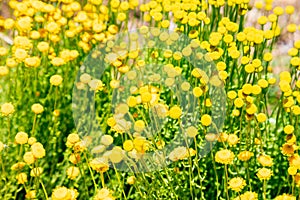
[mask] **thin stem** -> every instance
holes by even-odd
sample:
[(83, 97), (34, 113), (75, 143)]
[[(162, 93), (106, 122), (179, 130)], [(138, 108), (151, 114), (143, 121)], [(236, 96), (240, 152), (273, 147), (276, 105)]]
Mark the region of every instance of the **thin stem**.
[(48, 200), (48, 196), (44, 185), (41, 179), (40, 182), (40, 183), (42, 187), (46, 200)]
[(229, 198), (228, 187), (228, 172), (227, 165), (226, 163), (224, 167), (225, 171), (225, 184), (226, 198), (227, 200), (231, 199)]

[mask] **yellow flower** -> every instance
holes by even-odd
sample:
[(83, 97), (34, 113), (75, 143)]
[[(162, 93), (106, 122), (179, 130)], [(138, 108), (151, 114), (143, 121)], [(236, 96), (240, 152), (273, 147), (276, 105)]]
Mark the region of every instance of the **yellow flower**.
[(132, 185), (135, 183), (136, 177), (135, 176), (131, 176), (127, 178), (127, 184)]
[(276, 196), (274, 200), (295, 200), (298, 199), (294, 196), (289, 194), (284, 194), (282, 195)]
[(182, 160), (188, 156), (188, 149), (186, 147), (180, 146), (181, 147), (177, 147), (170, 153), (169, 158), (170, 160), (175, 161)]
[(95, 79), (90, 81), (89, 81), (88, 85), (89, 85), (91, 90), (97, 91), (99, 91), (97, 90), (102, 91), (104, 87), (104, 85), (101, 80)]
[(286, 143), (282, 145), (281, 150), (284, 155), (290, 156), (295, 153), (295, 152), (298, 148), (299, 147), (293, 144)]
[(98, 190), (96, 194), (93, 199), (94, 200), (115, 200), (115, 197), (112, 196), (111, 191), (106, 188), (101, 188), (103, 189)]
[(243, 84), (242, 90), (244, 94), (248, 95), (252, 93), (252, 85), (250, 84), (245, 84), (244, 86)]
[(198, 97), (202, 96), (203, 92), (203, 91), (200, 87), (196, 87), (194, 88), (193, 89), (193, 95), (196, 97)]
[(47, 52), (49, 49), (49, 44), (47, 42), (41, 41), (43, 42), (39, 42), (37, 46), (38, 50), (42, 52)]
[(258, 79), (258, 85), (262, 88), (264, 88), (268, 87), (268, 83), (269, 85), (268, 81), (267, 81), (264, 79), (260, 79), (259, 81)]
[(28, 144), (31, 145), (32, 145), (37, 141), (35, 137), (30, 137), (28, 140)]
[(14, 58), (7, 58), (6, 61), (6, 66), (10, 68), (13, 68), (17, 66), (17, 63)]
[(112, 163), (119, 163), (123, 160), (124, 156), (124, 151), (120, 148), (122, 147), (117, 147), (119, 146), (115, 147), (110, 151), (108, 151), (106, 155)]
[(27, 67), (37, 67), (39, 66), (41, 61), (39, 57), (33, 56), (35, 57), (31, 57), (25, 58), (24, 62)]
[(41, 104), (37, 103), (35, 104), (33, 104), (31, 108), (32, 111), (36, 114), (41, 114), (44, 110), (43, 106)]
[(143, 103), (149, 103), (150, 102), (152, 98), (152, 94), (150, 92), (146, 91), (146, 92), (141, 93), (141, 99)]
[(256, 175), (257, 175), (260, 180), (269, 180), (273, 174), (272, 171), (272, 170), (262, 167), (264, 168), (260, 168), (257, 173)]
[(268, 62), (272, 60), (273, 58), (272, 53), (268, 53), (270, 52), (266, 53), (265, 53), (263, 57), (264, 60)]
[(116, 125), (116, 119), (115, 121), (114, 117), (109, 117), (107, 120), (107, 122), (108, 126), (112, 127)]
[(229, 146), (233, 146), (237, 144), (239, 141), (239, 139), (237, 135), (235, 134), (229, 134), (227, 140), (227, 141), (229, 145)]
[(30, 190), (29, 192), (28, 190), (25, 196), (26, 199), (36, 199), (36, 191), (34, 190)]
[(78, 154), (72, 153), (69, 157), (69, 161), (74, 164), (77, 164), (80, 160), (80, 154)]
[(11, 168), (11, 170), (13, 170), (18, 171), (23, 169), (26, 164), (27, 163), (22, 162), (18, 162), (18, 163), (13, 164)]
[(63, 58), (58, 57), (54, 57), (54, 59), (53, 57), (51, 61), (50, 61), (53, 66), (60, 66), (65, 64), (65, 62)]
[(68, 135), (67, 140), (67, 146), (70, 147), (71, 147), (76, 143), (80, 141), (80, 139), (79, 135), (75, 133), (72, 133)]
[(286, 125), (284, 128), (284, 132), (287, 134), (292, 134), (294, 131), (294, 127), (291, 125)]
[(28, 16), (23, 16), (25, 17), (21, 17), (17, 20), (16, 25), (17, 29), (22, 32), (30, 31), (31, 30), (32, 22), (32, 18)]
[(134, 130), (138, 132), (142, 132), (145, 128), (145, 122), (141, 120), (137, 120), (134, 124)]
[(194, 138), (198, 133), (198, 129), (196, 127), (192, 126), (191, 126), (186, 129), (186, 133), (189, 137)]
[(92, 78), (89, 74), (85, 73), (80, 76), (80, 80), (81, 82), (86, 84), (90, 82)]
[(67, 174), (69, 179), (73, 180), (78, 176), (80, 172), (78, 167), (74, 166), (72, 166), (67, 169)]
[(246, 112), (250, 115), (254, 115), (252, 114), (256, 113), (257, 109), (256, 105), (252, 103), (248, 105), (246, 109)]
[(295, 9), (294, 6), (290, 5), (288, 5), (287, 7), (286, 5), (285, 12), (290, 15), (294, 13)]
[(270, 156), (266, 155), (260, 155), (258, 158), (259, 163), (264, 167), (271, 167), (273, 164), (273, 160)]
[(4, 56), (7, 55), (8, 51), (5, 47), (1, 47), (0, 45), (0, 56)]
[(290, 175), (292, 175), (293, 176), (297, 174), (297, 168), (294, 166), (290, 166), (288, 169), (289, 176)]
[(242, 194), (238, 197), (234, 198), (234, 200), (258, 200), (258, 194), (256, 192), (252, 192), (248, 191)]
[(26, 152), (23, 157), (23, 160), (29, 165), (34, 163), (35, 162), (35, 158), (32, 152)]
[(38, 168), (33, 168), (30, 172), (30, 176), (35, 177), (37, 177), (41, 175), (43, 171), (44, 170), (40, 167), (36, 167)]
[(42, 144), (38, 142), (37, 142), (33, 144), (32, 143), (31, 150), (35, 158), (43, 158), (45, 156), (46, 152)]
[(283, 14), (284, 12), (283, 8), (279, 6), (278, 6), (274, 8), (273, 11), (275, 14), (279, 16)]
[(25, 184), (28, 180), (27, 179), (27, 175), (24, 173), (21, 173), (17, 174), (16, 178), (18, 182), (18, 184)]
[(184, 91), (188, 91), (190, 88), (190, 84), (189, 83), (185, 81), (185, 83), (184, 81), (181, 85), (181, 89)]
[(3, 116), (7, 116), (14, 113), (15, 111), (14, 107), (12, 103), (3, 103), (5, 104), (1, 105), (1, 112)]
[(257, 21), (260, 25), (263, 25), (267, 23), (268, 22), (268, 18), (265, 16), (260, 16)]
[(109, 135), (103, 135), (101, 138), (101, 144), (104, 144), (102, 145), (108, 146), (112, 144), (113, 142), (113, 137)]
[(201, 116), (201, 124), (204, 126), (209, 126), (212, 122), (211, 116), (207, 114), (205, 114)]
[(15, 135), (15, 140), (17, 144), (23, 144), (27, 143), (28, 139), (28, 134), (24, 132), (18, 132), (16, 136)]
[(113, 88), (114, 89), (119, 87), (120, 85), (120, 81), (118, 80), (111, 80), (110, 83), (111, 88)]
[(13, 19), (9, 18), (7, 18), (6, 20), (5, 18), (4, 27), (6, 30), (13, 29), (15, 22)]
[(227, 97), (232, 100), (236, 98), (237, 97), (237, 93), (234, 91), (230, 91), (227, 93)]
[(257, 114), (256, 118), (258, 122), (265, 122), (267, 120), (267, 116), (263, 113), (258, 113), (260, 114)]
[(5, 66), (0, 66), (0, 77), (3, 76), (5, 76), (9, 74), (9, 71), (7, 67)]
[(71, 196), (72, 198), (70, 191), (65, 187), (59, 187), (55, 189), (54, 189), (51, 196), (52, 198), (52, 200), (71, 200)]
[(123, 149), (126, 151), (130, 151), (134, 148), (134, 144), (133, 144), (132, 140), (126, 140), (123, 144)]
[(182, 111), (180, 107), (176, 105), (172, 107), (171, 107), (169, 111), (169, 116), (173, 119), (179, 119), (181, 117), (182, 113)]
[(215, 157), (215, 161), (222, 164), (232, 164), (234, 159), (234, 153), (231, 151), (227, 149), (223, 149), (225, 150), (221, 150), (216, 153)]
[(118, 12), (117, 19), (117, 20), (121, 21), (121, 22), (126, 20), (126, 18), (127, 18), (125, 13), (120, 12), (119, 14)]
[(253, 156), (255, 155), (251, 152), (249, 151), (243, 151), (238, 154), (238, 159), (242, 161), (247, 161)]
[(101, 173), (105, 172), (109, 169), (109, 165), (108, 164), (107, 159), (103, 158), (96, 158), (94, 159), (89, 163), (92, 169), (98, 172), (102, 172)]
[(58, 86), (62, 83), (63, 79), (60, 75), (54, 75), (50, 77), (50, 81), (51, 85)]
[(246, 185), (246, 183), (244, 179), (240, 177), (235, 177), (237, 178), (233, 178), (229, 180), (228, 184), (228, 188), (233, 190), (237, 192), (240, 192)]

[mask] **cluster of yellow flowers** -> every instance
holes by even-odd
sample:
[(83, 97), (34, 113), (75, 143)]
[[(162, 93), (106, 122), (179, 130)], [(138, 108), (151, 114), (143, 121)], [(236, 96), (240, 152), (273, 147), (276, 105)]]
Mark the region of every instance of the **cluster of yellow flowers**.
[[(300, 158), (298, 151), (297, 135), (299, 131), (300, 99), (300, 40), (295, 41), (287, 53), (290, 57), (288, 69), (279, 73), (273, 67), (278, 59), (273, 50), (282, 33), (293, 35), (300, 27), (292, 20), (298, 11), (293, 6), (273, 7), (273, 0), (256, 1), (253, 8), (249, 0), (151, 0), (143, 2), (136, 0), (92, 0), (82, 1), (68, 0), (56, 1), (24, 0), (20, 1), (10, 0), (8, 4), (12, 15), (7, 18), (0, 17), (0, 32), (12, 38), (11, 46), (0, 41), (0, 144), (1, 186), (0, 196), (6, 199), (14, 198), (65, 200), (86, 199), (104, 200), (123, 199), (204, 199), (219, 198), (248, 200), (253, 199), (297, 199), (300, 194)], [(245, 24), (249, 9), (254, 9), (258, 12), (255, 25), (247, 28)], [(279, 21), (286, 13), (288, 20), (284, 27)], [(133, 176), (132, 172), (141, 172)]]

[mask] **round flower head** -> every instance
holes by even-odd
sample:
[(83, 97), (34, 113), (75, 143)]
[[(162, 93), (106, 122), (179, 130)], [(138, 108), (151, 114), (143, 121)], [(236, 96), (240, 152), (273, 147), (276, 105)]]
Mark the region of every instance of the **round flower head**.
[(169, 158), (170, 160), (175, 161), (181, 160), (187, 157), (188, 155), (188, 149), (185, 147), (181, 146), (176, 148), (170, 153)]
[(68, 135), (67, 140), (67, 146), (71, 147), (76, 143), (80, 141), (79, 135), (75, 133), (72, 133)]
[(287, 134), (292, 134), (294, 131), (294, 127), (291, 125), (286, 125), (284, 128), (284, 132)]
[(36, 159), (35, 158), (32, 152), (26, 152), (23, 157), (23, 160), (29, 165), (34, 163)]
[(44, 170), (40, 167), (36, 167), (38, 168), (33, 168), (30, 172), (30, 176), (35, 177), (37, 177), (41, 175), (43, 171)]
[(41, 114), (44, 110), (44, 108), (41, 104), (37, 103), (35, 104), (33, 104), (31, 108), (32, 111), (36, 114)]
[(0, 66), (0, 78), (2, 76), (6, 76), (9, 72), (8, 68), (5, 66)]
[(31, 150), (35, 158), (43, 158), (45, 156), (46, 152), (42, 144), (38, 142), (34, 143), (31, 147)]
[(229, 180), (228, 185), (230, 187), (227, 187), (237, 192), (240, 192), (246, 185), (246, 183), (244, 179), (240, 177), (235, 177), (237, 178), (233, 178)]
[(266, 155), (262, 155), (258, 157), (258, 160), (261, 165), (265, 167), (271, 167), (273, 164), (273, 160), (270, 156)]
[(136, 177), (135, 176), (131, 176), (127, 178), (127, 184), (132, 185), (135, 183)]
[(298, 199), (294, 196), (289, 194), (281, 194), (283, 195), (276, 196), (274, 200), (295, 200)]
[(265, 122), (267, 120), (267, 116), (263, 113), (258, 113), (260, 114), (257, 114), (256, 118), (258, 122)]
[(173, 119), (179, 119), (182, 113), (182, 111), (180, 107), (178, 106), (174, 106), (170, 108), (169, 112), (169, 116)]
[(75, 166), (72, 166), (68, 168), (67, 171), (68, 178), (72, 180), (76, 178), (79, 174), (80, 173), (79, 168)]
[(52, 76), (51, 76), (50, 80), (50, 84), (56, 86), (58, 86), (62, 83), (63, 79), (60, 75), (54, 75)]
[(28, 180), (27, 179), (27, 175), (25, 173), (21, 173), (17, 175), (16, 178), (18, 182), (18, 184), (25, 184)]
[(123, 144), (123, 148), (124, 150), (129, 152), (130, 151), (134, 148), (134, 144), (133, 144), (132, 140), (126, 140)]
[(3, 116), (7, 116), (14, 113), (15, 112), (14, 105), (13, 107), (12, 103), (3, 103), (5, 104), (1, 105), (1, 112)]
[(134, 130), (137, 132), (142, 132), (145, 128), (145, 122), (141, 120), (137, 120), (134, 124)]
[(71, 199), (71, 194), (69, 190), (65, 187), (59, 187), (55, 189), (54, 189), (52, 193), (52, 200), (64, 200)]
[(28, 190), (25, 196), (26, 199), (36, 199), (36, 191), (34, 190), (30, 190), (29, 192)]
[(229, 134), (227, 140), (227, 141), (229, 145), (229, 146), (233, 146), (237, 144), (239, 141), (239, 139), (237, 135), (235, 134)]
[(104, 146), (108, 146), (112, 144), (114, 139), (113, 138), (112, 136), (108, 135), (103, 135), (101, 138), (101, 144), (106, 145)]
[(236, 200), (258, 200), (258, 194), (256, 192), (252, 192), (248, 191), (235, 198), (233, 199)]
[(27, 143), (28, 139), (28, 134), (24, 132), (18, 132), (16, 136), (15, 135), (15, 140), (17, 144), (23, 144)]
[(114, 200), (116, 199), (112, 196), (111, 191), (106, 188), (101, 188), (103, 189), (98, 190), (96, 194), (93, 199), (94, 200)]
[(269, 180), (273, 174), (272, 172), (273, 171), (267, 168), (260, 168), (257, 173), (258, 174), (256, 174), (259, 179), (262, 180)]
[(238, 159), (242, 161), (248, 161), (254, 154), (252, 152), (248, 151), (243, 151), (238, 154)]
[(186, 129), (186, 134), (190, 137), (194, 138), (198, 133), (198, 129), (193, 126), (191, 126)]
[(98, 172), (102, 172), (100, 173), (106, 172), (109, 168), (108, 162), (106, 158), (96, 158), (92, 160), (89, 164), (93, 170), (94, 170)]
[(221, 150), (216, 153), (215, 158), (216, 162), (223, 164), (232, 164), (233, 162), (234, 157), (234, 153), (231, 151), (227, 149), (223, 149), (225, 150)]
[(207, 114), (205, 114), (201, 116), (201, 124), (204, 126), (209, 126), (212, 122), (211, 116)]

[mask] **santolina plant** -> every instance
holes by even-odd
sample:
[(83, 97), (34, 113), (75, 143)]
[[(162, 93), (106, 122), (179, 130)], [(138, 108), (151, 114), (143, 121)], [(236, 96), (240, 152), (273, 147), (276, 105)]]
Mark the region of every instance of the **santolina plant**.
[[(293, 46), (286, 53), (289, 57), (289, 63), (279, 69), (273, 69), (276, 64), (274, 50), (282, 33), (292, 35), (300, 29), (293, 20), (298, 12), (293, 6), (273, 7), (273, 0), (257, 1), (254, 6), (248, 0), (208, 1), (193, 0), (185, 1), (176, 0), (126, 1), (112, 0), (103, 2), (99, 0), (77, 1), (72, 0), (52, 1), (25, 0), (20, 1), (10, 0), (9, 8), (1, 7), (10, 13), (9, 17), (0, 17), (0, 31), (6, 39), (0, 41), (0, 156), (1, 172), (0, 193), (1, 199), (42, 199), (63, 200), (86, 199), (104, 200), (113, 199), (215, 199), (300, 199), (300, 159), (297, 139), (299, 131), (300, 97), (299, 89), (300, 41), (292, 41)], [(254, 10), (258, 13), (255, 26), (246, 26), (249, 10)], [(289, 20), (282, 28), (279, 22), (284, 18)]]

